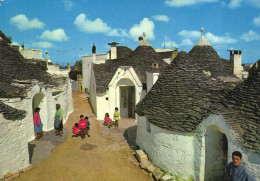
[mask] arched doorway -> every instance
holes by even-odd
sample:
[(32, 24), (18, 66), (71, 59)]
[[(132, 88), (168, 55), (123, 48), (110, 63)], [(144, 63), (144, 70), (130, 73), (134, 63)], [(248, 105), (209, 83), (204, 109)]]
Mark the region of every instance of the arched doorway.
[(205, 169), (204, 180), (207, 181), (215, 181), (224, 180), (225, 176), (225, 166), (227, 162), (228, 143), (226, 135), (220, 131), (218, 127), (214, 125), (212, 125), (208, 127), (207, 128), (205, 136)]
[(119, 102), (120, 108), (119, 106), (120, 113), (120, 117), (125, 118), (134, 118), (135, 116), (135, 110), (134, 112), (135, 104), (135, 86), (133, 82), (131, 80), (127, 79), (121, 79), (117, 84), (117, 85), (119, 88)]
[(38, 93), (34, 95), (32, 102), (33, 114), (35, 113), (35, 108), (38, 107), (40, 108), (40, 114), (41, 120), (43, 124), (43, 130), (47, 130), (47, 103), (46, 98), (43, 93)]

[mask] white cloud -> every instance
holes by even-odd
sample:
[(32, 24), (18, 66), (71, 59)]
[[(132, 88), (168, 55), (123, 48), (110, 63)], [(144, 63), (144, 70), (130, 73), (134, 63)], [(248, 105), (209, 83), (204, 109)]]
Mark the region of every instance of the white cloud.
[(236, 43), (237, 41), (237, 40), (230, 37), (226, 35), (227, 36), (217, 36), (209, 32), (205, 35), (205, 36), (208, 41), (213, 44), (229, 44)]
[(162, 45), (162, 47), (174, 49), (174, 48), (178, 48), (178, 44), (176, 42), (172, 41), (166, 41), (168, 42), (164, 42), (160, 45)]
[(36, 18), (34, 18), (30, 20), (25, 16), (27, 15), (22, 14), (18, 14), (20, 15), (15, 16), (10, 19), (10, 23), (16, 26), (21, 30), (36, 29), (40, 29), (44, 27), (44, 23), (40, 21)]
[(174, 7), (179, 7), (193, 5), (199, 3), (210, 3), (219, 1), (217, 0), (166, 0), (165, 3), (166, 5)]
[(129, 36), (127, 32), (125, 31), (127, 30), (121, 29), (114, 29), (107, 33), (108, 36), (125, 37), (128, 37)]
[(81, 13), (81, 14), (77, 16), (75, 21), (74, 22), (74, 23), (80, 31), (86, 32), (89, 33), (104, 33), (108, 32), (112, 30), (111, 27), (108, 26), (107, 23), (103, 22), (100, 18), (97, 18), (93, 21), (87, 18), (85, 14)]
[(194, 45), (193, 41), (189, 39), (183, 39), (181, 42), (181, 46), (190, 46)]
[(154, 25), (153, 21), (149, 20), (148, 18), (144, 18), (141, 22), (140, 20), (140, 24), (137, 24), (133, 25), (129, 31), (130, 36), (134, 39), (132, 40), (138, 41), (138, 37), (143, 34), (144, 31), (146, 34), (146, 39), (153, 40), (155, 38), (154, 33)]
[(44, 31), (40, 37), (42, 39), (50, 40), (55, 41), (66, 41), (68, 40), (68, 36), (67, 38), (66, 34), (63, 29), (57, 29), (52, 31), (46, 30)]
[(258, 0), (247, 0), (246, 2), (250, 4), (255, 7), (260, 8), (260, 1)]
[(32, 47), (39, 48), (51, 48), (53, 45), (51, 43), (47, 42), (32, 42)]
[(65, 9), (69, 11), (73, 8), (74, 4), (73, 1), (69, 0), (63, 0), (64, 6), (65, 4)]
[(169, 21), (169, 17), (166, 15), (156, 15), (152, 17), (154, 18), (153, 19), (157, 21), (169, 22), (167, 21)]
[(253, 21), (254, 25), (256, 26), (260, 26), (260, 14), (259, 16), (254, 18)]
[(228, 5), (229, 8), (236, 8), (241, 6), (242, 0), (231, 0), (229, 4)]
[(247, 42), (254, 41), (255, 40), (259, 40), (260, 39), (260, 35), (251, 30), (247, 33), (243, 33), (241, 37), (239, 37)]
[(201, 32), (199, 31), (193, 31), (183, 30), (179, 32), (178, 35), (183, 37), (186, 38), (192, 39), (196, 39), (200, 37), (201, 37)]

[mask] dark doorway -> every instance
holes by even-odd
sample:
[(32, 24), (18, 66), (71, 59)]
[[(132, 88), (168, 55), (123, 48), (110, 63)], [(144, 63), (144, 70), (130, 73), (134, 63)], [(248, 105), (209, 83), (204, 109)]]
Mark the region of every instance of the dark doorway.
[(133, 86), (120, 86), (120, 114), (122, 118), (134, 118), (135, 116), (134, 112), (135, 102), (135, 87)]
[(205, 169), (204, 180), (207, 181), (216, 181), (225, 180), (225, 166), (227, 162), (228, 143), (226, 135), (224, 133), (220, 132), (217, 126), (209, 126), (207, 129), (205, 137)]

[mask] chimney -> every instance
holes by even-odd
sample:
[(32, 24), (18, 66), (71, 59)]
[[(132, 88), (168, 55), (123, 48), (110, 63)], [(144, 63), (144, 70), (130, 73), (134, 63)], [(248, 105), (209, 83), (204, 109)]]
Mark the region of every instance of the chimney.
[(242, 78), (242, 52), (244, 50), (226, 50), (230, 52), (230, 60), (232, 64), (233, 72), (237, 77)]
[(94, 43), (93, 42), (92, 51), (93, 60), (91, 61), (95, 62), (96, 60), (96, 47)]
[(110, 43), (107, 44), (110, 45), (111, 45), (111, 53), (109, 54), (111, 54), (110, 58), (113, 59), (117, 59), (117, 49), (116, 45), (118, 44), (120, 44), (114, 41)]
[(70, 63), (67, 64), (67, 69), (70, 69)]

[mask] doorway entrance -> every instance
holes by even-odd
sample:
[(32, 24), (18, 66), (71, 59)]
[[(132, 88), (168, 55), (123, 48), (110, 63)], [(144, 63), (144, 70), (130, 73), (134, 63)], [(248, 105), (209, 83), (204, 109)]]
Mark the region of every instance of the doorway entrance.
[(205, 139), (205, 171), (204, 180), (207, 181), (214, 181), (225, 180), (225, 168), (227, 161), (228, 143), (226, 135), (220, 131), (218, 127), (214, 125), (208, 127), (206, 132)]
[(120, 86), (120, 114), (122, 118), (133, 118), (135, 117), (135, 113), (134, 109), (135, 105), (135, 87), (133, 86)]
[(35, 111), (35, 108), (38, 107), (40, 108), (40, 116), (43, 126), (43, 130), (46, 130), (47, 128), (47, 103), (46, 98), (43, 93), (38, 93), (34, 95), (32, 103), (33, 113), (34, 115)]

